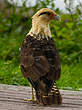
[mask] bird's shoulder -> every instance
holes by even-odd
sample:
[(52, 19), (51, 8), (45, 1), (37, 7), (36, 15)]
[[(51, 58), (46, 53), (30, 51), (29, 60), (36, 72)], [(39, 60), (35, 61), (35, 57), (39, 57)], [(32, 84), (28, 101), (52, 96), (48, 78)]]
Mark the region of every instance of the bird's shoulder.
[(36, 56), (45, 55), (43, 56), (51, 55), (52, 58), (52, 55), (51, 54), (55, 55), (54, 56), (58, 55), (58, 50), (57, 49), (54, 41), (53, 38), (49, 37), (46, 38), (46, 37), (39, 40), (33, 36), (27, 35), (23, 42), (21, 46), (21, 54), (25, 54), (24, 55), (28, 53), (28, 54), (32, 54), (36, 53), (35, 57)]

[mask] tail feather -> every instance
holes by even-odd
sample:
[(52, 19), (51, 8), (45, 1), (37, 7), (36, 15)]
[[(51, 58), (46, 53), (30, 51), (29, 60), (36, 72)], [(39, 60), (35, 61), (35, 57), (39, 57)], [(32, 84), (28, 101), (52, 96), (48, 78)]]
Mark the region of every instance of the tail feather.
[(55, 81), (51, 90), (48, 94), (49, 95), (45, 95), (41, 93), (40, 92), (40, 91), (36, 93), (37, 101), (39, 103), (43, 103), (45, 105), (57, 104), (59, 104), (57, 105), (62, 104), (62, 98), (59, 90), (58, 87), (57, 88)]
[(57, 86), (56, 87), (56, 82), (54, 82), (54, 84), (51, 90), (51, 94), (52, 92), (54, 94), (54, 98), (55, 98), (57, 103), (55, 104), (62, 104), (62, 98), (59, 90)]

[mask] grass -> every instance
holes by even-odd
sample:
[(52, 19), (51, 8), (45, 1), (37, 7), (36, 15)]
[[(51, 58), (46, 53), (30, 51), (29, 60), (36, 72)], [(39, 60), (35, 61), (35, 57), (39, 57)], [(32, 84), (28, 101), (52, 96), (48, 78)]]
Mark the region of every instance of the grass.
[(69, 65), (62, 65), (62, 72), (61, 77), (59, 81), (56, 83), (58, 84), (60, 88), (64, 89), (67, 88), (65, 89), (79, 90), (79, 88), (82, 88), (82, 63), (78, 63), (78, 64), (70, 66), (71, 65), (67, 66)]
[(1, 69), (0, 70), (0, 83), (14, 85), (23, 85), (28, 86), (29, 84), (27, 80), (27, 79), (24, 78), (21, 73), (19, 64), (14, 60), (12, 62), (10, 61), (4, 62), (6, 61), (1, 61), (0, 64)]

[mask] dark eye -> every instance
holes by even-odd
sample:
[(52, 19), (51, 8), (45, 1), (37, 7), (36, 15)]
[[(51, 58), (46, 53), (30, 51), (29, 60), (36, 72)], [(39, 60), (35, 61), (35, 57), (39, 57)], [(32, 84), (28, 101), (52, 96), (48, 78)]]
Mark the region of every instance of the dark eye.
[(50, 15), (50, 12), (43, 12), (38, 15), (40, 16), (44, 14)]
[(50, 15), (50, 12), (47, 12), (48, 15)]

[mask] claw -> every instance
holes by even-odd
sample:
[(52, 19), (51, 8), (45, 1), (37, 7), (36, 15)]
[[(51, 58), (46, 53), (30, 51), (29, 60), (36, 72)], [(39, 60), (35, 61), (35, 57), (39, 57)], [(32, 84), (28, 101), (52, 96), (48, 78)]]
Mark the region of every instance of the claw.
[(24, 101), (36, 102), (34, 101), (36, 101), (34, 95), (33, 87), (34, 86), (30, 85), (32, 89), (32, 99), (25, 98)]
[(24, 101), (36, 102), (35, 101), (37, 100), (31, 99), (29, 99), (25, 98)]

